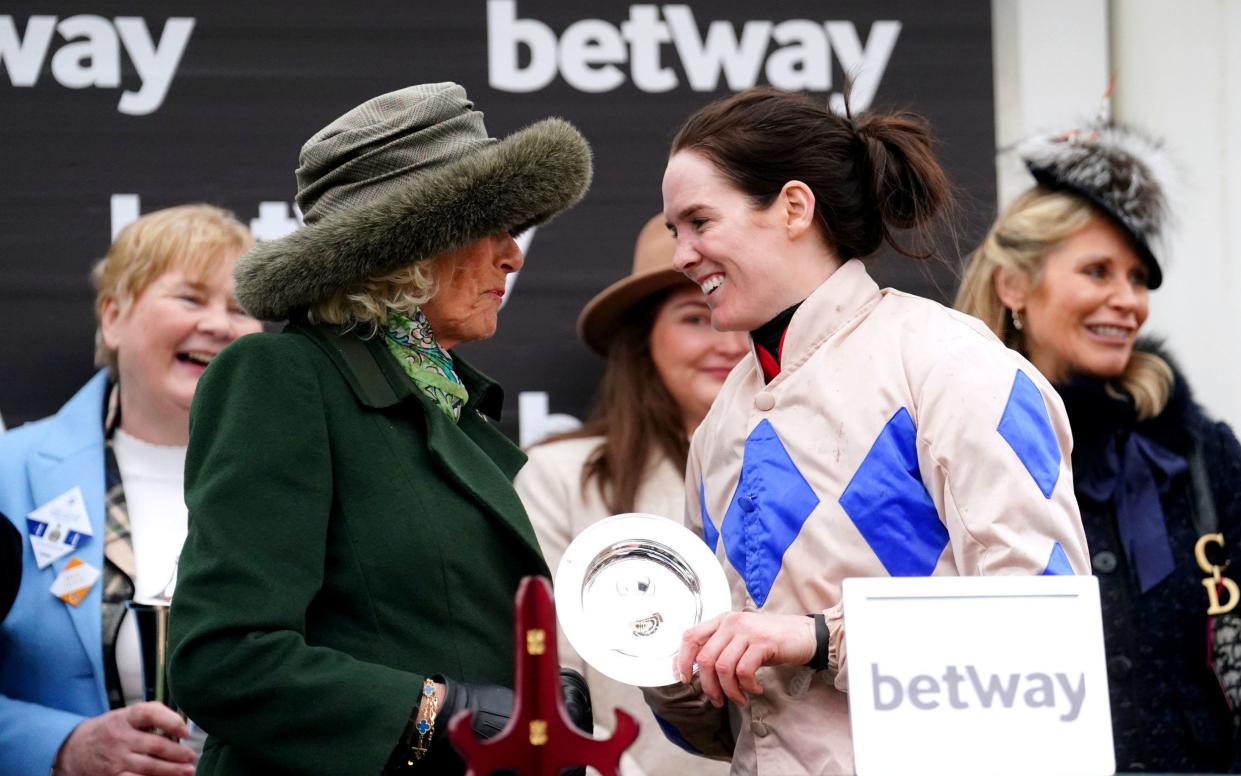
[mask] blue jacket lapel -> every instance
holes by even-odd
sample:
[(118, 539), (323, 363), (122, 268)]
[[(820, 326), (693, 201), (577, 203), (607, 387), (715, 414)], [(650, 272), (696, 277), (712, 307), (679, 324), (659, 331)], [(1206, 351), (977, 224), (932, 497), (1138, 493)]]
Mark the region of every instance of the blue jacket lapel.
[[(106, 373), (100, 372), (61, 409), (54, 419), (48, 434), (29, 460), (29, 472), (33, 501), (36, 507), (50, 501), (75, 487), (81, 488), (93, 534), (89, 542), (54, 562), (42, 572), (48, 588), (70, 560), (77, 557), (102, 571), (103, 567), (105, 478), (104, 473), (103, 405), (107, 384)], [(93, 668), (103, 706), (108, 706), (103, 681), (101, 618), (101, 591), (103, 586), (101, 580), (93, 585), (87, 596), (78, 606), (64, 605)]]

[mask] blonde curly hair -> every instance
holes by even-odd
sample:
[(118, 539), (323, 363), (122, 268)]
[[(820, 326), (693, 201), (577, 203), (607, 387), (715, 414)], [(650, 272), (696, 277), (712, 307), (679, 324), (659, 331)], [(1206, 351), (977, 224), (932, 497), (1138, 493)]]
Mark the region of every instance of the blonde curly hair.
[(338, 325), (351, 329), (360, 327), (367, 336), (373, 336), (386, 325), (392, 314), (408, 315), (421, 305), (433, 298), (438, 289), (437, 272), (441, 258), (420, 261), (387, 274), (370, 278), (347, 288), (339, 289), (309, 307), (307, 317), (311, 322)]

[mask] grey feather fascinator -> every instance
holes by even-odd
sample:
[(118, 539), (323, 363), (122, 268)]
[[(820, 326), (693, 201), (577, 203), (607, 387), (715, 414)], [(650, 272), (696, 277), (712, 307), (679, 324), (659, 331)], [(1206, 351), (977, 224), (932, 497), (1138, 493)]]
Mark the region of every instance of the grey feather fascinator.
[(1017, 152), (1038, 183), (1045, 188), (1072, 193), (1087, 199), (1133, 239), (1135, 250), (1149, 270), (1148, 285), (1152, 290), (1162, 283), (1162, 272), (1154, 251), (1169, 221), (1166, 187), (1172, 176), (1171, 164), (1159, 142), (1135, 130), (1100, 121), (1066, 133), (1031, 138), (1018, 145)]

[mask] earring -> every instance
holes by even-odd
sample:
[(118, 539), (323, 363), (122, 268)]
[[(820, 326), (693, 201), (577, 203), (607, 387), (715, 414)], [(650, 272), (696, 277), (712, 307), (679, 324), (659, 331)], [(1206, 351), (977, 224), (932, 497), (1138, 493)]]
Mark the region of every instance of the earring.
[(1021, 315), (1021, 311), (1018, 309), (1012, 309), (1011, 312), (1012, 320), (1014, 328), (1018, 331), (1022, 331), (1024, 327)]

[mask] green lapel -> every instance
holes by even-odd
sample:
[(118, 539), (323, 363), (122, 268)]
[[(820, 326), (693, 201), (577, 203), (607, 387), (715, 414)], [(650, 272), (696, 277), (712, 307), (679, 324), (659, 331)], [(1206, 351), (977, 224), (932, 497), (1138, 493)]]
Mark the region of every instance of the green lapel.
[(422, 414), (427, 430), (428, 450), (447, 477), (482, 506), (541, 560), (542, 554), (530, 522), (512, 484), (512, 479), (527, 459), (525, 455), (487, 419), (498, 419), (503, 396), (500, 387), (454, 354), (454, 365), (470, 396), (456, 423), (429, 400), (408, 377), (378, 337), (365, 340), (351, 333), (341, 333), (331, 328), (298, 321), (289, 325), (312, 339), (332, 359), (363, 405), (381, 410), (401, 404)]

